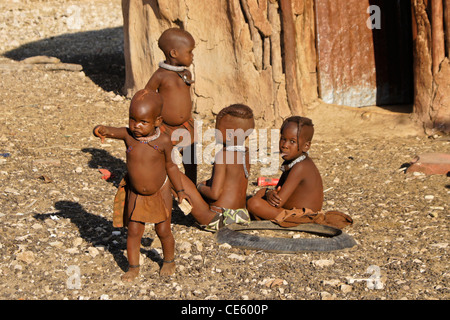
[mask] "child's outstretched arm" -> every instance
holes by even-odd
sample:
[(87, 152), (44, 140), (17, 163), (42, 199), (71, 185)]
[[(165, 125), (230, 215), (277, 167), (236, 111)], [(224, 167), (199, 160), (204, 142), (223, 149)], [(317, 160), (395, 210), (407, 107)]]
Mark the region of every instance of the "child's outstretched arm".
[(109, 127), (101, 125), (98, 125), (94, 127), (93, 132), (94, 136), (101, 138), (102, 143), (103, 143), (105, 138), (120, 139), (124, 140), (127, 134), (127, 128), (123, 127), (124, 128)]

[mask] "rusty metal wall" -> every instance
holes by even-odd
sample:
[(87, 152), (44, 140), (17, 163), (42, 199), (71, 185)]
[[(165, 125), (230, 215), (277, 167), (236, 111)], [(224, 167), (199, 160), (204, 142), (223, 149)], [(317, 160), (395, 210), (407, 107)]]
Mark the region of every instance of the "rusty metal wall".
[[(409, 0), (315, 0), (316, 27), (317, 35), (318, 71), (319, 95), (327, 103), (358, 107), (372, 105), (401, 104), (412, 103), (412, 58), (411, 29)], [(375, 5), (380, 9), (378, 13), (369, 9), (370, 5)]]

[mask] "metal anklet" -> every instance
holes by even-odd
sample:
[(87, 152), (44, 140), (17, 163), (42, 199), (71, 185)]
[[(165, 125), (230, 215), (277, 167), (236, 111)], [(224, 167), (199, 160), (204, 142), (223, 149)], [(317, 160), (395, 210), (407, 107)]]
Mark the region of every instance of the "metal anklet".
[(170, 261), (163, 260), (163, 263), (173, 263), (175, 259), (171, 259), (173, 260), (168, 260)]

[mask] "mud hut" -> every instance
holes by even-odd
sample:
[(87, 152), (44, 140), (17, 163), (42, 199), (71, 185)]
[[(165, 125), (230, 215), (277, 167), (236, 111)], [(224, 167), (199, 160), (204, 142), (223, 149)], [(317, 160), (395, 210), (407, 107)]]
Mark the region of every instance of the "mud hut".
[(123, 0), (126, 81), (123, 90), (129, 96), (144, 86), (164, 56), (157, 46), (158, 36), (167, 28), (176, 26), (188, 30), (197, 41), (192, 71), (195, 81), (193, 89), (194, 109), (199, 115), (215, 113), (226, 105), (239, 101), (251, 105), (257, 117), (276, 124), (283, 118), (292, 114), (304, 114), (307, 107), (317, 101), (356, 108), (368, 106), (401, 106), (426, 130), (450, 131), (450, 63), (449, 58), (450, 36), (450, 0), (233, 0), (215, 1)]

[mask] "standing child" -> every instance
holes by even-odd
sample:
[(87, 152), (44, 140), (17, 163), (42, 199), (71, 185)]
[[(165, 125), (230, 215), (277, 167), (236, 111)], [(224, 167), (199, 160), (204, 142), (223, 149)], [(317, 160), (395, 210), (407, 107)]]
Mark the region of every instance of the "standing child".
[(197, 187), (183, 174), (182, 181), (187, 194), (189, 195), (192, 207), (192, 215), (205, 230), (215, 232), (221, 227), (233, 223), (246, 224), (250, 222), (250, 217), (246, 207), (246, 193), (250, 168), (248, 149), (245, 146), (245, 141), (254, 128), (255, 124), (252, 110), (247, 105), (235, 104), (221, 110), (216, 118), (216, 140), (218, 144), (222, 145), (222, 149), (216, 154), (211, 178), (204, 182), (199, 183)]
[[(194, 121), (192, 117), (191, 84), (193, 83), (190, 71), (187, 68), (193, 63), (193, 50), (195, 47), (195, 42), (191, 34), (184, 30), (177, 28), (170, 28), (163, 32), (158, 41), (158, 45), (165, 55), (165, 61), (159, 62), (159, 67), (151, 77), (146, 85), (146, 89), (159, 92), (163, 99), (163, 106), (162, 115), (163, 121), (160, 130), (171, 137), (173, 145), (179, 147), (183, 157), (183, 162), (185, 173), (194, 184), (196, 184), (197, 176), (197, 166), (195, 156), (195, 150)], [(181, 139), (171, 135), (177, 129), (185, 129), (190, 135), (184, 135)]]
[(179, 202), (188, 197), (183, 191), (180, 173), (177, 166), (171, 160), (172, 145), (168, 136), (160, 134), (162, 100), (157, 92), (146, 90), (142, 90), (137, 92), (131, 101), (129, 112), (129, 127), (116, 128), (99, 125), (94, 128), (94, 135), (103, 139), (110, 138), (124, 140), (126, 149), (127, 175), (121, 183), (115, 201), (115, 210), (118, 203), (121, 212), (115, 211), (114, 226), (128, 226), (127, 250), (129, 269), (122, 277), (123, 281), (132, 281), (139, 273), (140, 244), (145, 228), (145, 223), (155, 223), (155, 230), (161, 241), (164, 258), (160, 274), (164, 276), (173, 274), (175, 270), (174, 255), (174, 238), (171, 231), (171, 220), (172, 198), (168, 181), (169, 178), (178, 194)]
[(281, 167), (283, 172), (275, 189), (271, 190), (264, 188), (260, 190), (251, 198), (247, 202), (248, 209), (252, 215), (258, 219), (271, 220), (275, 219), (279, 213), (286, 209), (291, 210), (307, 208), (315, 212), (322, 210), (323, 196), (323, 189), (322, 180), (319, 172), (313, 161), (308, 155), (314, 132), (313, 122), (308, 118), (297, 116), (293, 116), (286, 119), (281, 126), (279, 146), (281, 156), (284, 161)]

